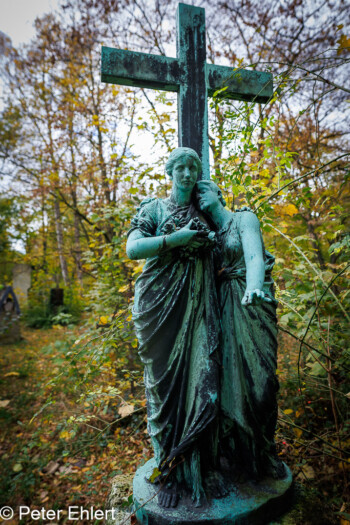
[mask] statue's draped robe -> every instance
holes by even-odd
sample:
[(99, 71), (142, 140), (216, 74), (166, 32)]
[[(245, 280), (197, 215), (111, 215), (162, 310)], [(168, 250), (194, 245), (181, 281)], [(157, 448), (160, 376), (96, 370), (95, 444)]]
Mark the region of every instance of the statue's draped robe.
[[(139, 353), (144, 366), (144, 377), (147, 401), (148, 430), (151, 437), (157, 463), (161, 471), (165, 471), (171, 460), (194, 449), (216, 416), (218, 409), (218, 369), (217, 356), (219, 331), (218, 308), (211, 254), (203, 252), (200, 256), (186, 252), (185, 248), (177, 248), (147, 259), (141, 276), (136, 280), (133, 318), (139, 345)], [(145, 237), (164, 235), (184, 226), (194, 217), (199, 217), (193, 205), (178, 208), (170, 199), (154, 199), (143, 202), (132, 222), (131, 231), (138, 230)]]
[(253, 306), (243, 306), (241, 302), (246, 288), (246, 269), (240, 231), (240, 221), (243, 213), (233, 213), (231, 221), (219, 233), (221, 249), (221, 264), (219, 296), (223, 335), (222, 348), (221, 403), (221, 435), (226, 446), (226, 452), (238, 471), (242, 471), (251, 476), (258, 478), (274, 471), (278, 465), (275, 447), (274, 438), (277, 416), (276, 394), (278, 390), (278, 382), (276, 376), (277, 344), (277, 333), (276, 302), (274, 298), (274, 287), (271, 274), (275, 258), (263, 248), (263, 255), (265, 262), (265, 279), (263, 290), (274, 302)]

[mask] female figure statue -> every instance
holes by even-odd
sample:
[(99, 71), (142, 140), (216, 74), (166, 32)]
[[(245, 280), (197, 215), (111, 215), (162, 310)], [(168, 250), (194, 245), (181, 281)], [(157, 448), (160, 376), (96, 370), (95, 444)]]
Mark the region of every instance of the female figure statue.
[(159, 504), (164, 507), (173, 507), (177, 505), (179, 493), (185, 486), (198, 504), (204, 495), (206, 473), (214, 467), (216, 452), (215, 430), (218, 426), (213, 424), (218, 412), (218, 365), (217, 356), (219, 337), (218, 309), (212, 260), (213, 233), (192, 203), (192, 192), (201, 168), (201, 162), (196, 152), (189, 148), (178, 148), (172, 152), (166, 165), (166, 170), (173, 183), (171, 197), (166, 199), (148, 199), (141, 204), (128, 235), (127, 254), (132, 259), (147, 259), (143, 272), (136, 282), (133, 318), (139, 343), (139, 352), (145, 367), (144, 376), (147, 400), (148, 429), (152, 442), (157, 466), (160, 472), (159, 479), (163, 484), (158, 497)]
[(285, 473), (283, 463), (279, 461), (276, 452), (274, 437), (277, 418), (277, 401), (278, 381), (275, 373), (277, 356), (277, 334), (276, 301), (274, 297), (274, 288), (271, 273), (274, 263), (274, 258), (269, 252), (265, 251), (258, 220), (255, 214), (250, 211), (231, 212), (227, 210), (219, 188), (211, 181), (199, 181), (197, 185), (197, 197), (200, 209), (208, 215), (216, 227), (220, 250), (220, 260), (218, 272), (219, 284), (219, 298), (222, 328), (220, 396), (220, 448), (227, 465), (234, 476), (239, 479), (260, 479), (270, 476), (277, 478), (284, 477)]

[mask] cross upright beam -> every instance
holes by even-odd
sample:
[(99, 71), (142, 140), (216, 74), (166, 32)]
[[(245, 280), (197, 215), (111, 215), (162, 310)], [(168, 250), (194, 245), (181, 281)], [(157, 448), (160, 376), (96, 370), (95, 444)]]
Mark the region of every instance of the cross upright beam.
[(168, 57), (104, 47), (102, 47), (101, 78), (102, 82), (178, 92), (178, 140), (179, 146), (191, 147), (200, 155), (203, 167), (201, 178), (209, 179), (209, 158), (207, 98), (220, 88), (226, 87), (225, 98), (265, 103), (272, 97), (273, 91), (272, 77), (271, 73), (248, 70), (235, 70), (231, 67), (208, 64), (206, 58), (205, 9), (180, 3), (177, 9), (177, 59)]

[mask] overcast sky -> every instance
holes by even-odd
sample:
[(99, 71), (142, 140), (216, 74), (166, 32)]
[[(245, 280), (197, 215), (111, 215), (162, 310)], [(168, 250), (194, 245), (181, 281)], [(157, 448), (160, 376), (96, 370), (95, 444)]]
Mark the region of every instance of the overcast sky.
[(57, 6), (59, 0), (0, 0), (0, 30), (8, 35), (11, 39), (14, 46), (18, 46), (21, 43), (28, 42), (34, 35), (34, 31), (33, 24), (36, 17), (48, 12), (53, 11)]

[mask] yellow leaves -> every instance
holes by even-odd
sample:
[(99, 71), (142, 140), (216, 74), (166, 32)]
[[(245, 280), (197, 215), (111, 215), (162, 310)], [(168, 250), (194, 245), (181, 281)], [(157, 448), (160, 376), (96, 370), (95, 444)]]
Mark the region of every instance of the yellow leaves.
[(155, 468), (154, 469), (149, 479), (150, 482), (153, 483), (154, 483), (158, 476), (161, 475), (161, 471), (160, 473), (159, 469)]
[(21, 375), (17, 372), (14, 371), (10, 372), (4, 375), (3, 377), (8, 377), (17, 376)]
[(285, 413), (283, 414), (289, 415), (293, 413), (293, 410), (291, 409), (287, 409), (283, 411)]
[(298, 210), (294, 204), (287, 204), (283, 209), (286, 215), (292, 216), (298, 213)]
[(343, 52), (349, 52), (350, 50), (350, 37), (348, 37), (344, 34), (343, 33), (337, 42), (339, 45), (337, 52), (338, 55), (342, 53)]
[(145, 265), (141, 264), (139, 265), (134, 268), (133, 275), (134, 277), (137, 274), (142, 272), (144, 266)]
[(101, 316), (100, 319), (100, 324), (103, 324), (104, 325), (108, 323), (109, 321), (108, 317), (104, 316)]
[(68, 440), (72, 438), (74, 434), (73, 433), (66, 430), (62, 431), (59, 435), (60, 439)]
[(127, 285), (125, 285), (118, 289), (118, 292), (122, 293), (126, 292), (129, 288), (129, 287), (128, 283)]
[(92, 122), (87, 125), (90, 126), (95, 126), (100, 129), (101, 132), (107, 132), (108, 130), (108, 128), (104, 127), (105, 121), (104, 119), (99, 119), (101, 118), (97, 115), (93, 115), (92, 118)]
[(300, 429), (295, 427), (294, 429), (293, 427), (293, 431), (295, 435), (299, 440), (302, 435), (303, 431)]
[[(291, 203), (287, 203), (289, 204), (281, 205), (275, 205), (275, 209), (277, 214), (281, 216), (287, 217), (291, 217), (299, 213), (299, 211), (297, 207), (293, 204)], [(286, 228), (288, 226), (287, 222), (286, 224)], [(280, 223), (280, 227), (281, 225), (283, 223)]]
[(262, 177), (266, 178), (270, 176), (270, 173), (268, 168), (266, 168), (264, 169), (259, 172), (259, 176)]

